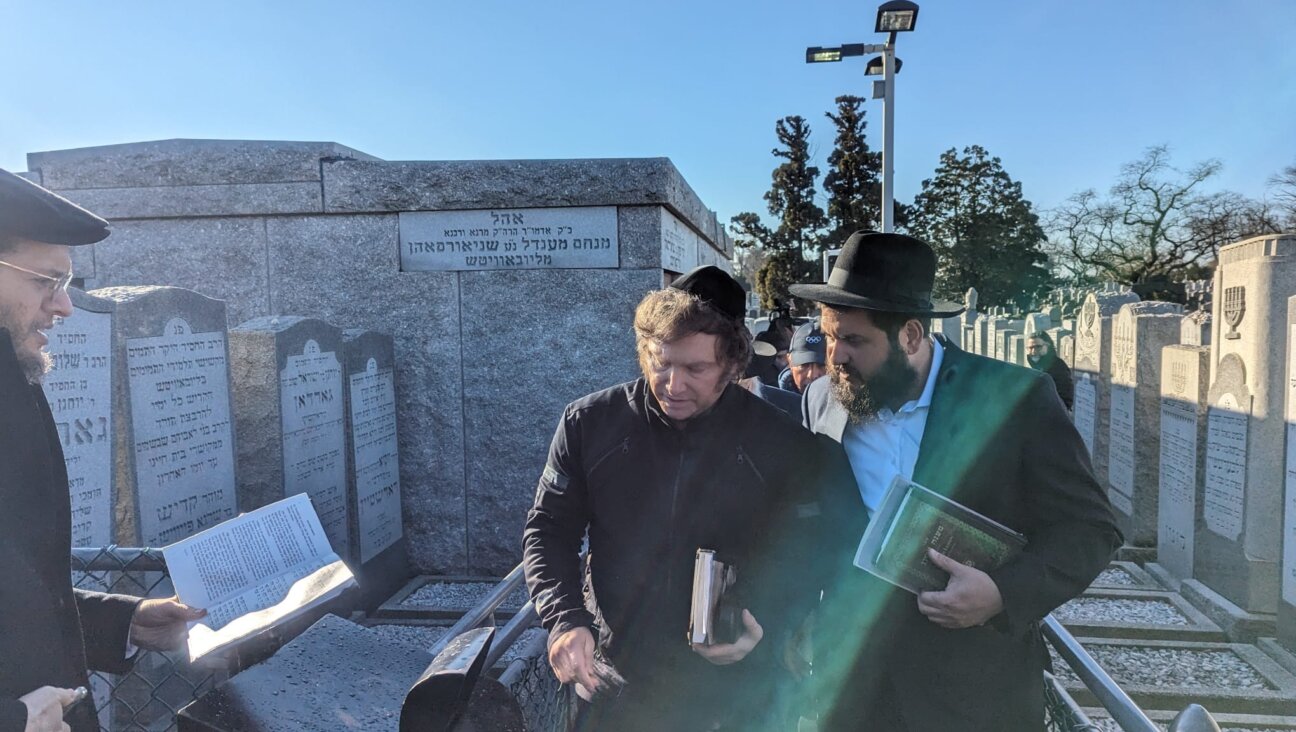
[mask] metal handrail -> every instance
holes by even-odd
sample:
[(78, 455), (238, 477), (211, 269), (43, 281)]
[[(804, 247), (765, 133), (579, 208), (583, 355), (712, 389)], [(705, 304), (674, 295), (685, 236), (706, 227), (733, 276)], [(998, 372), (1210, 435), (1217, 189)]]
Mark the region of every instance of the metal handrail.
[(537, 623), (538, 617), (532, 601), (528, 601), (508, 622), (496, 635), (486, 658), (486, 664), (489, 668), (494, 665), (523, 633)]
[(1112, 678), (1065, 628), (1050, 614), (1043, 620), (1042, 629), (1045, 636), (1063, 659), (1108, 712), (1116, 723), (1126, 732), (1159, 732), (1160, 728), (1154, 724)]
[[(510, 594), (520, 586), (524, 580), (524, 567), (520, 562), (503, 580), (495, 586), (481, 602), (466, 613), (431, 647), (430, 654), (434, 657), (447, 647), (458, 635), (483, 625)], [(500, 645), (500, 641), (497, 637), (494, 645)]]

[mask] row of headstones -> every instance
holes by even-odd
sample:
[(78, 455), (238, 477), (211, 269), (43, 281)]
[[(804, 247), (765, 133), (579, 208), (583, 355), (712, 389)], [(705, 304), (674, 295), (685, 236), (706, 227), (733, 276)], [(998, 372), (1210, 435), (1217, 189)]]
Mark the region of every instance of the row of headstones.
[[(1158, 564), (1177, 579), (1198, 581), (1246, 613), (1275, 618), (1279, 640), (1296, 651), (1296, 235), (1256, 237), (1220, 249), (1210, 310), (1184, 314), (1177, 304), (1139, 301), (1132, 292), (1090, 292), (1074, 323), (1063, 320), (1059, 350), (1074, 368), (1074, 421), (1107, 491), (1129, 545), (1156, 546)], [(1000, 332), (992, 315), (974, 322), (970, 349), (1019, 363), (1011, 334), (1004, 351), (999, 349)], [(1022, 322), (1022, 332), (1040, 330), (1035, 323)], [(979, 336), (979, 322), (986, 321), (986, 337)]]
[(398, 543), (402, 534), (393, 344), (390, 336), (370, 331), (342, 330), (323, 321), (290, 316), (257, 318), (227, 330), (225, 302), (174, 287), (117, 287), (85, 292), (70, 290), (76, 313), (52, 329), (49, 349), (55, 365), (44, 386), (64, 446), (72, 507), (73, 546), (162, 546), (289, 495), (308, 493), (334, 550), (349, 563), (367, 563)]

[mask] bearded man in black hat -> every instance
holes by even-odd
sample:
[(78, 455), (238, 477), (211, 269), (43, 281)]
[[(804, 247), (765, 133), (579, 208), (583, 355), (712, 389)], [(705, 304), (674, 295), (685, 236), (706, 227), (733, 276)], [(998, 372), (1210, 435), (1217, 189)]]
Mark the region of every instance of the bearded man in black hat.
[[(736, 384), (751, 356), (751, 343), (743, 321), (745, 295), (740, 285), (724, 271), (710, 265), (686, 274), (667, 289), (650, 292), (637, 306), (634, 322), (641, 378), (581, 398), (564, 409), (524, 532), (524, 562), (529, 590), (549, 638), (549, 660), (560, 682), (575, 683), (583, 700), (579, 730), (758, 730), (775, 721), (786, 640), (819, 596), (807, 557), (820, 513), (812, 495), (835, 476), (842, 492), (850, 487), (850, 469), (832, 444), (816, 438), (786, 414)], [(715, 550), (717, 558), (736, 567), (742, 610), (738, 636), (730, 642), (690, 646), (688, 639), (695, 556), (699, 549)], [(584, 574), (579, 555), (587, 531), (589, 554)], [(615, 669), (626, 682), (623, 686), (607, 668)]]
[(112, 673), (129, 671), (132, 647), (165, 651), (183, 645), (187, 622), (205, 614), (170, 600), (150, 600), (74, 590), (70, 582), (70, 499), (61, 441), (40, 383), (52, 364), (44, 349), (53, 320), (73, 315), (67, 288), (72, 277), (69, 246), (94, 243), (109, 235), (106, 222), (60, 197), (7, 171), (0, 170), (0, 505), (0, 554), (4, 555), (3, 580), (5, 591), (0, 593), (0, 732), (97, 731), (94, 703), (74, 690), (88, 685), (87, 666)]
[[(928, 244), (908, 236), (857, 232), (848, 239), (826, 285), (793, 285), (792, 294), (820, 303), (830, 378), (811, 383), (803, 404), (806, 426), (839, 442), (855, 474), (857, 492), (824, 496), (825, 515), (836, 519), (825, 530), (838, 562), (837, 575), (827, 586), (815, 627), (820, 730), (852, 730), (997, 732), (1044, 729), (1043, 667), (1047, 656), (1038, 623), (1051, 610), (1081, 593), (1106, 565), (1121, 542), (1106, 495), (1093, 474), (1089, 457), (1050, 381), (1041, 373), (965, 353), (943, 337), (929, 334), (929, 318), (956, 316), (963, 308), (930, 300), (937, 261)], [(945, 589), (912, 596), (851, 565), (864, 526), (897, 474), (933, 490), (1025, 535), (1025, 551), (1003, 566), (987, 572), (967, 567), (929, 549), (928, 560), (950, 575)]]

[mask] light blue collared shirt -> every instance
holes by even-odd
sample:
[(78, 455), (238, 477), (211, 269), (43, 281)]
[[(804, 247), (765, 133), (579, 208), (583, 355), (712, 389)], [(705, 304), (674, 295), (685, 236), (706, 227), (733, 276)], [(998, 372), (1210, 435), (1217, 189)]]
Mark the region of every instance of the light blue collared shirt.
[(905, 403), (897, 411), (882, 407), (875, 417), (860, 424), (848, 423), (842, 435), (842, 443), (856, 479), (862, 499), (871, 518), (880, 503), (886, 490), (897, 475), (912, 480), (937, 378), (943, 359), (943, 347), (937, 339), (931, 338), (933, 352), (930, 371), (920, 398)]

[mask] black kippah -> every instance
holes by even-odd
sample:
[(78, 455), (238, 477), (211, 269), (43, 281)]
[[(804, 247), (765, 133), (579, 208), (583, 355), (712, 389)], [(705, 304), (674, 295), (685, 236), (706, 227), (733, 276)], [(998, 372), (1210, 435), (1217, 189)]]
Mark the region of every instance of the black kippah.
[(740, 284), (730, 275), (715, 265), (706, 265), (694, 269), (675, 280), (671, 287), (694, 295), (732, 318), (742, 319), (746, 312), (746, 293)]

